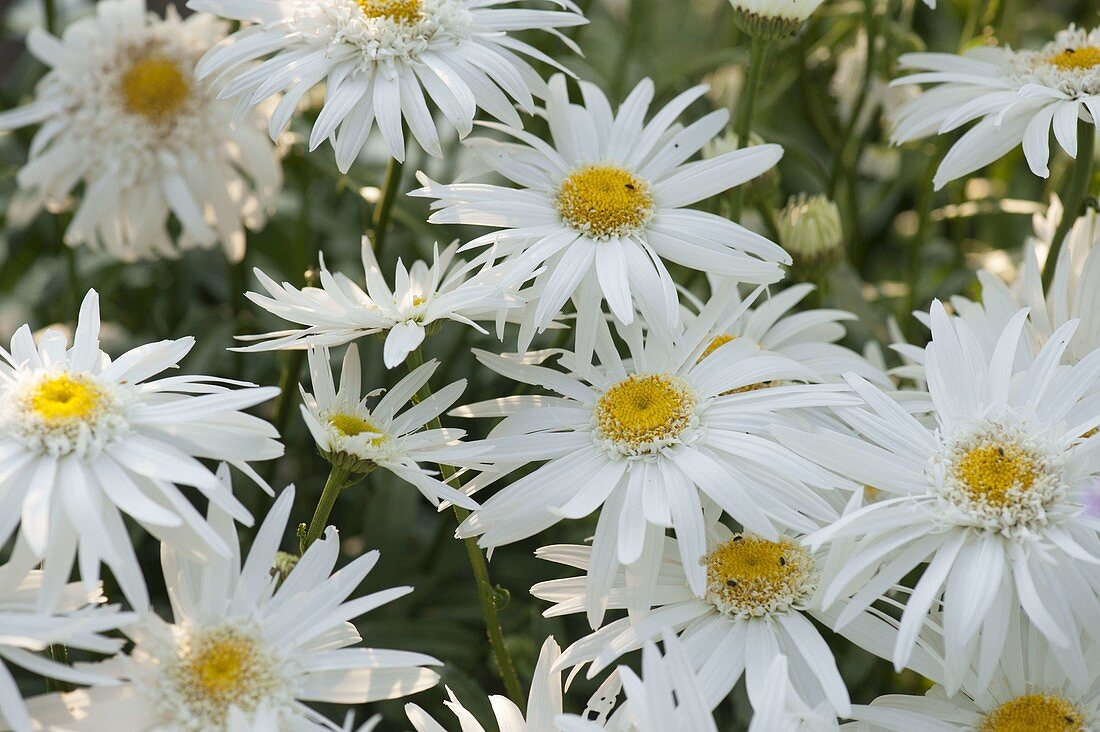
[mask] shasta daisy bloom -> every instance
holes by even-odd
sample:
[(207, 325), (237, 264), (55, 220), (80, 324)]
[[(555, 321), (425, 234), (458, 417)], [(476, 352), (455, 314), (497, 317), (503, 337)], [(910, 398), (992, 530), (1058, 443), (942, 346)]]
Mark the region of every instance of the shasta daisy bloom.
[(285, 129), (303, 96), (318, 84), (325, 83), (325, 102), (309, 136), (310, 151), (330, 139), (340, 171), (347, 172), (376, 124), (393, 158), (405, 160), (404, 124), (408, 127), (419, 145), (432, 156), (442, 157), (438, 131), (428, 101), (441, 112), (462, 137), (469, 133), (478, 108), (517, 128), (522, 125), (513, 103), (530, 113), (534, 108), (534, 96), (545, 95), (545, 83), (524, 56), (563, 68), (544, 53), (508, 34), (529, 29), (545, 29), (575, 48), (557, 29), (587, 23), (571, 0), (553, 0), (563, 11), (514, 7), (511, 0), (333, 0), (256, 3), (245, 0), (190, 0), (187, 7), (249, 24), (209, 53), (197, 67), (199, 77), (227, 77), (222, 97), (238, 97), (244, 105), (252, 105), (283, 92), (267, 126), (273, 140)]
[(933, 730), (937, 732), (1084, 732), (1097, 729), (1100, 722), (1100, 656), (1094, 643), (1085, 639), (1088, 683), (1084, 685), (1066, 675), (1054, 660), (1060, 651), (1014, 612), (1006, 627), (1007, 635), (1004, 653), (987, 672), (974, 665), (963, 683), (960, 693), (950, 694), (938, 683), (923, 696), (889, 695), (878, 698), (869, 705), (854, 705), (852, 715), (859, 722), (845, 726), (859, 732), (909, 732), (913, 730)]
[(101, 606), (105, 601), (99, 588), (87, 593), (78, 583), (65, 585), (56, 614), (43, 614), (36, 611), (37, 597), (42, 585), (42, 572), (31, 569), (38, 560), (22, 548), (17, 548), (9, 563), (0, 567), (0, 725), (6, 724), (17, 732), (30, 732), (32, 724), (15, 679), (6, 664), (19, 666), (35, 674), (76, 684), (117, 684), (110, 676), (56, 662), (41, 653), (51, 644), (62, 644), (68, 647), (96, 653), (113, 654), (122, 647), (124, 641), (104, 635), (135, 620), (132, 614), (118, 612), (118, 608)]
[(295, 490), (288, 486), (273, 505), (242, 564), (235, 527), (230, 517), (216, 509), (210, 519), (221, 539), (232, 547), (230, 557), (201, 562), (163, 546), (162, 565), (172, 607), (171, 622), (150, 614), (126, 632), (134, 643), (132, 651), (98, 666), (121, 681), (121, 686), (42, 698), (30, 707), (33, 715), (46, 732), (94, 732), (113, 727), (133, 732), (261, 732), (322, 732), (342, 729), (305, 703), (359, 704), (412, 694), (435, 685), (440, 677), (425, 666), (442, 665), (436, 659), (419, 653), (359, 647), (360, 637), (351, 621), (412, 591), (412, 587), (397, 587), (349, 599), (379, 559), (378, 551), (368, 552), (333, 573), (339, 554), (338, 532), (330, 526), (322, 539), (311, 544), (287, 576), (272, 571), (292, 505)]
[(1004, 47), (978, 47), (962, 55), (938, 53), (903, 54), (900, 59), (901, 66), (916, 73), (897, 79), (893, 84), (934, 84), (933, 88), (902, 106), (893, 117), (893, 141), (898, 144), (936, 134), (943, 134), (977, 122), (953, 145), (933, 177), (936, 188), (990, 164), (1021, 144), (1032, 173), (1045, 178), (1049, 175), (1049, 138), (1051, 130), (1062, 149), (1072, 158), (1078, 157), (1078, 119), (1092, 124), (1086, 134), (1096, 135), (1095, 123), (1100, 116), (1100, 29), (1088, 31), (1071, 26), (1038, 51), (1017, 51)]
[[(69, 245), (84, 244), (123, 260), (178, 256), (181, 248), (222, 246), (230, 260), (240, 261), (245, 251), (245, 227), (259, 229), (281, 186), (281, 169), (274, 148), (265, 137), (257, 116), (250, 113), (234, 125), (234, 104), (217, 100), (217, 86), (194, 75), (196, 61), (226, 35), (227, 24), (199, 14), (182, 20), (171, 6), (164, 20), (146, 11), (144, 0), (106, 0), (97, 4), (95, 14), (73, 23), (59, 39), (37, 29), (28, 36), (28, 50), (51, 69), (39, 84), (33, 102), (0, 114), (0, 131), (41, 123), (30, 147), (29, 161), (18, 173), (19, 186), (38, 192), (51, 206), (64, 206), (78, 184), (84, 187), (64, 238)], [(181, 232), (176, 240), (170, 232), (177, 222)]]
[[(560, 672), (553, 668), (560, 654), (560, 649), (552, 635), (543, 642), (533, 674), (526, 715), (507, 696), (493, 695), (489, 697), (498, 732), (558, 732), (555, 720), (562, 712), (563, 705)], [(484, 728), (462, 704), (448, 686), (447, 691), (450, 700), (443, 702), (458, 720), (463, 732), (486, 732)], [(410, 703), (405, 706), (406, 715), (416, 732), (445, 732), (446, 728), (437, 722), (418, 705)]]
[(425, 462), (457, 466), (480, 465), (471, 458), (484, 452), (483, 448), (460, 443), (465, 431), (458, 428), (424, 428), (453, 405), (465, 389), (465, 379), (452, 383), (407, 409), (405, 407), (433, 375), (438, 366), (436, 360), (420, 365), (400, 381), (370, 409), (366, 402), (383, 391), (377, 390), (361, 396), (361, 368), (357, 346), (352, 343), (344, 355), (338, 390), (334, 383), (329, 363), (329, 350), (325, 347), (311, 347), (308, 356), (313, 394), (303, 391), (302, 414), (320, 452), (333, 464), (346, 464), (352, 472), (365, 473), (377, 468), (385, 469), (414, 486), (435, 506), (445, 501), (470, 509), (478, 508), (477, 502), (436, 477), (418, 463)]
[[(851, 702), (830, 648), (810, 619), (831, 625), (836, 615), (823, 612), (817, 591), (822, 575), (842, 563), (843, 556), (830, 557), (828, 552), (813, 552), (801, 545), (797, 536), (779, 534), (774, 540), (732, 530), (714, 521), (708, 526), (706, 548), (690, 560), (680, 559), (684, 549), (673, 538), (665, 538), (653, 565), (652, 589), (638, 582), (639, 569), (628, 567), (617, 572), (608, 586), (608, 608), (629, 610), (629, 615), (612, 621), (564, 650), (558, 666), (568, 667), (591, 663), (587, 673), (591, 679), (622, 655), (659, 638), (666, 629), (677, 635), (700, 678), (702, 695), (712, 707), (725, 698), (743, 675), (754, 709), (769, 692), (768, 681), (772, 660), (778, 653), (788, 657), (791, 681), (800, 696), (813, 706), (826, 705), (833, 715), (846, 716)], [(591, 547), (566, 545), (541, 548), (536, 556), (584, 570), (589, 575), (537, 583), (530, 592), (555, 604), (543, 614), (553, 617), (584, 611), (591, 575), (598, 571)], [(889, 654), (895, 627), (883, 613), (873, 610), (865, 612), (844, 630), (850, 640), (879, 655)], [(693, 592), (687, 575), (695, 566), (704, 569), (707, 584), (702, 595)], [(914, 663), (918, 669), (936, 669), (935, 660), (923, 648)]]
[(564, 75), (551, 78), (545, 113), (553, 142), (551, 146), (520, 130), (498, 125), (486, 125), (520, 141), (473, 140), (468, 144), (486, 165), (519, 187), (472, 183), (438, 184), (420, 174), (423, 187), (409, 195), (432, 198), (432, 223), (467, 224), (497, 229), (466, 244), (466, 248), (493, 244), (506, 263), (526, 272), (543, 265), (529, 292), (532, 303), (520, 334), (520, 351), (526, 350), (535, 330), (544, 330), (571, 297), (577, 307), (579, 342), (591, 342), (603, 299), (620, 323), (633, 322), (636, 305), (653, 327), (673, 328), (678, 315), (676, 289), (663, 260), (751, 283), (772, 283), (782, 278), (780, 263), (790, 264), (790, 257), (776, 244), (724, 218), (686, 207), (751, 180), (774, 166), (783, 154), (778, 145), (760, 145), (693, 162), (687, 162), (725, 128), (729, 112), (719, 109), (682, 129), (675, 121), (707, 88), (698, 86), (676, 97), (647, 123), (645, 118), (655, 92), (651, 80), (640, 82), (614, 116), (601, 89), (581, 81), (584, 105), (570, 103)]
[(88, 588), (96, 587), (101, 562), (110, 567), (131, 605), (143, 609), (148, 603), (144, 580), (120, 512), (130, 516), (161, 541), (203, 557), (228, 554), (229, 549), (178, 488), (189, 485), (243, 524), (251, 525), (252, 515), (199, 459), (225, 460), (264, 485), (248, 462), (276, 458), (284, 452), (275, 429), (265, 421), (242, 411), (274, 397), (279, 390), (202, 376), (183, 375), (154, 379), (155, 375), (178, 364), (194, 345), (194, 338), (155, 342), (130, 350), (114, 361), (99, 349), (99, 299), (93, 290), (83, 300), (72, 344), (59, 330), (45, 330), (36, 344), (26, 324), (12, 336), (10, 352), (0, 352), (0, 506), (0, 543), (18, 529), (18, 536), (45, 565), (40, 607), (53, 608), (79, 554), (80, 575)]
[(460, 536), (479, 536), (482, 547), (495, 547), (529, 537), (564, 519), (583, 518), (602, 506), (593, 546), (595, 571), (589, 577), (587, 612), (594, 628), (602, 615), (617, 567), (641, 561), (641, 572), (654, 572), (666, 527), (676, 529), (690, 586), (700, 596), (705, 590), (705, 569), (696, 562), (704, 552), (704, 508), (718, 505), (751, 530), (775, 539), (778, 526), (809, 530), (837, 516), (831, 504), (816, 492), (836, 485), (833, 477), (773, 441), (766, 426), (802, 409), (850, 401), (842, 385), (770, 385), (813, 378), (802, 365), (735, 340), (702, 357), (711, 310), (706, 310), (677, 345), (651, 335), (643, 342), (637, 327), (624, 334), (633, 358), (627, 365), (616, 352), (606, 331), (598, 344), (600, 366), (586, 365), (569, 356), (575, 375), (512, 357), (476, 352), (480, 363), (514, 381), (545, 387), (561, 396), (523, 395), (492, 400), (454, 410), (453, 416), (505, 417), (481, 444), (486, 450), (479, 458), (492, 466), (466, 487), (473, 489), (531, 463), (546, 463), (496, 493), (458, 527)]
[(305, 347), (309, 345), (336, 346), (376, 332), (386, 332), (383, 358), (386, 366), (392, 368), (403, 363), (410, 353), (421, 345), (428, 331), (447, 319), (469, 326), (482, 333), (486, 332), (475, 320), (496, 321), (501, 328), (509, 310), (523, 304), (513, 293), (524, 277), (505, 276), (493, 263), (491, 251), (470, 262), (453, 259), (458, 244), (453, 244), (440, 253), (437, 247), (431, 264), (417, 259), (409, 270), (398, 260), (394, 277), (395, 287), (391, 290), (380, 270), (369, 238), (362, 239), (362, 259), (365, 272), (366, 290), (342, 273), (331, 273), (321, 258), (320, 287), (297, 288), (285, 282), (280, 285), (258, 269), (254, 271), (268, 295), (249, 291), (245, 296), (272, 314), (304, 327), (300, 329), (238, 338), (262, 342), (237, 350), (262, 351)]
[(1002, 334), (991, 357), (983, 353), (967, 322), (949, 317), (937, 301), (931, 311), (932, 340), (925, 352), (925, 369), (933, 409), (928, 427), (863, 380), (850, 378), (867, 407), (836, 409), (859, 437), (825, 430), (799, 431), (776, 425), (773, 431), (786, 446), (859, 484), (876, 487), (884, 498), (847, 515), (811, 536), (812, 547), (841, 540), (857, 541), (846, 566), (830, 580), (823, 599), (827, 607), (842, 600), (841, 626), (913, 570), (928, 562), (904, 609), (892, 659), (904, 667), (931, 609), (943, 608), (946, 665), (944, 684), (950, 693), (958, 689), (973, 653), (986, 664), (1001, 653), (1008, 613), (1019, 606), (1058, 650), (1054, 656), (1072, 678), (1086, 678), (1085, 661), (1077, 637), (1082, 626), (1093, 633), (1099, 583), (1092, 566), (1100, 560), (1097, 518), (1083, 514), (1083, 495), (1100, 472), (1092, 440), (1100, 421), (1094, 387), (1100, 372), (1100, 352), (1094, 352), (1071, 367), (1062, 364), (1062, 356), (1077, 324), (1073, 320), (1057, 330), (1026, 368), (1015, 367), (1013, 356), (1020, 347), (1027, 311), (1017, 312)]

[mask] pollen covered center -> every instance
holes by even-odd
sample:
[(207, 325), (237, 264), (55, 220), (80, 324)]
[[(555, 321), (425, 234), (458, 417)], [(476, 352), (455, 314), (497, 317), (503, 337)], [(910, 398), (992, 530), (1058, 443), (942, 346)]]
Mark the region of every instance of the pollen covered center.
[(595, 430), (599, 437), (611, 442), (622, 452), (635, 455), (655, 452), (677, 440), (693, 421), (696, 399), (685, 382), (675, 376), (663, 374), (633, 375), (609, 388), (597, 401), (594, 416)]
[(412, 25), (423, 17), (422, 0), (355, 0), (367, 17), (372, 19), (379, 18), (384, 18), (402, 24)]
[(718, 547), (705, 558), (707, 581), (707, 599), (723, 613), (742, 617), (759, 616), (785, 611), (813, 591), (813, 558), (806, 549), (790, 539), (775, 541), (740, 534)]
[(213, 727), (221, 727), (225, 723), (230, 707), (235, 706), (246, 712), (251, 712), (267, 697), (278, 690), (281, 682), (276, 661), (260, 638), (244, 630), (231, 627), (225, 627), (197, 634), (184, 641), (179, 648), (177, 662), (169, 671), (180, 700), (194, 717)]
[(1012, 444), (980, 444), (965, 451), (955, 468), (955, 476), (974, 500), (995, 506), (1004, 506), (1010, 503), (1014, 495), (1029, 491), (1036, 480), (1038, 469), (1033, 456), (1019, 446)]
[(30, 399), (31, 408), (44, 422), (51, 423), (88, 419), (95, 414), (101, 404), (101, 392), (92, 382), (77, 376), (62, 374), (42, 380), (35, 388)]
[(703, 351), (697, 360), (700, 362), (712, 354), (722, 346), (736, 339), (738, 337), (728, 334), (721, 334), (712, 339)]
[(1070, 48), (1051, 55), (1047, 57), (1047, 62), (1063, 71), (1090, 70), (1100, 66), (1100, 47), (1090, 46), (1075, 48)]
[(604, 239), (616, 238), (636, 232), (648, 223), (653, 213), (653, 201), (647, 182), (623, 169), (605, 165), (591, 165), (577, 169), (563, 181), (557, 193), (556, 204), (562, 218), (572, 228), (593, 238)]
[(977, 732), (1084, 732), (1086, 728), (1082, 712), (1071, 702), (1059, 696), (1043, 694), (1029, 694), (1012, 699), (998, 707), (984, 718), (978, 728)]
[(375, 433), (378, 432), (377, 428), (369, 422), (355, 415), (344, 413), (339, 413), (331, 416), (329, 419), (330, 424), (339, 432), (345, 436), (356, 436), (365, 432)]
[(136, 60), (122, 77), (121, 90), (126, 107), (130, 112), (141, 115), (153, 121), (163, 121), (175, 113), (188, 99), (191, 87), (188, 77), (176, 62), (167, 58), (156, 56), (148, 56)]

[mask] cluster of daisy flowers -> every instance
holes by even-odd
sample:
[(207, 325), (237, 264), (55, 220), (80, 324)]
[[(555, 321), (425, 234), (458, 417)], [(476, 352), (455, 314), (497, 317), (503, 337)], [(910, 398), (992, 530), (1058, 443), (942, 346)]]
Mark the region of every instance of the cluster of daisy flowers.
[[(327, 139), (341, 174), (355, 166), (375, 129), (396, 166), (406, 159), (408, 132), (426, 154), (442, 157), (441, 126), (458, 134), (487, 178), (438, 181), (421, 171), (409, 196), (428, 200), (428, 224), (476, 227), (479, 233), (382, 272), (377, 249), (386, 221), (361, 240), (362, 277), (331, 270), (321, 255), (315, 283), (280, 283), (257, 267), (249, 301), (290, 328), (240, 336), (239, 352), (297, 351), (309, 377), (294, 393), (214, 376), (173, 374), (195, 344), (191, 337), (147, 343), (113, 357), (100, 349), (100, 295), (89, 290), (71, 330), (18, 328), (0, 354), (0, 539), (9, 550), (0, 571), (0, 723), (18, 732), (352, 730), (355, 714), (333, 722), (331, 710), (410, 696), (438, 685), (444, 662), (421, 652), (365, 646), (355, 621), (414, 589), (358, 590), (381, 557), (373, 550), (343, 561), (337, 507), (366, 475), (381, 471), (457, 518), (455, 537), (466, 543), (504, 696), (472, 700), (447, 687), (446, 719), (410, 701), (404, 715), (417, 732), (487, 729), (466, 706), (490, 708), (501, 732), (717, 732), (714, 711), (741, 686), (751, 708), (750, 730), (936, 730), (1072, 732), (1100, 729), (1100, 449), (1100, 254), (1096, 213), (1079, 216), (1100, 120), (1100, 32), (1070, 27), (1037, 51), (982, 47), (963, 55), (919, 53), (902, 56), (900, 86), (929, 85), (892, 114), (896, 143), (971, 127), (943, 157), (934, 186), (971, 174), (1020, 145), (1032, 173), (1048, 176), (1051, 134), (1081, 170), (1066, 206), (1039, 220), (1016, 283), (983, 271), (981, 301), (956, 298), (916, 314), (931, 334), (926, 345), (894, 344), (907, 365), (890, 372), (876, 353), (847, 348), (846, 311), (804, 307), (813, 285), (781, 286), (793, 253), (823, 262), (844, 237), (836, 205), (805, 193), (792, 198), (770, 238), (740, 218), (742, 188), (772, 171), (784, 154), (779, 144), (715, 145), (731, 121), (725, 108), (696, 115), (708, 88), (696, 85), (655, 108), (655, 83), (640, 81), (619, 104), (518, 33), (536, 30), (577, 51), (567, 31), (588, 21), (570, 0), (190, 0), (191, 16), (151, 14), (140, 0), (104, 0), (62, 34), (31, 33), (28, 49), (49, 68), (30, 103), (0, 113), (0, 130), (39, 124), (17, 182), (49, 207), (74, 209), (63, 238), (124, 260), (178, 257), (185, 248), (222, 246), (230, 262), (244, 260), (246, 231), (263, 226), (282, 188), (279, 138), (324, 87), (305, 145), (311, 153)], [(569, 571), (529, 589), (549, 617), (582, 615), (588, 633), (565, 644), (546, 637), (525, 696), (502, 640), (486, 557), (566, 522), (591, 528), (586, 542), (543, 546), (535, 555)], [(264, 416), (271, 400), (301, 397), (300, 418), (330, 473), (318, 490), (272, 489), (255, 464), (284, 456), (279, 432)], [(931, 681), (929, 693), (854, 703), (834, 652), (836, 637)], [(501, 346), (471, 353), (502, 392), (487, 400), (465, 399), (467, 378), (433, 386), (442, 364), (422, 351), (443, 326)], [(737, 23), (758, 43), (781, 43), (822, 3), (732, 0)], [(362, 354), (371, 335), (382, 337), (381, 365), (408, 373), (367, 385)], [(146, 577), (132, 540), (138, 531), (160, 542), (160, 577)], [(23, 696), (13, 666), (75, 688)], [(599, 686), (581, 714), (571, 712), (564, 693), (579, 673)], [(259, 519), (233, 487), (251, 480), (274, 499)], [(304, 493), (316, 507), (291, 542), (291, 514)], [(151, 601), (152, 584), (167, 588), (167, 608)], [(531, 348), (550, 329), (558, 335), (553, 348)], [(713, 202), (730, 194), (732, 217)]]

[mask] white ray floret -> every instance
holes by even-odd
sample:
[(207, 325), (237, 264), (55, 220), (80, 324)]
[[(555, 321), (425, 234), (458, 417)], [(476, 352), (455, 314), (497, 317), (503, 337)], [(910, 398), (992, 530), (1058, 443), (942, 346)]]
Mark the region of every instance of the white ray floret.
[[(217, 100), (218, 85), (195, 78), (194, 67), (200, 56), (225, 37), (228, 24), (200, 14), (182, 20), (171, 5), (164, 20), (146, 11), (144, 0), (106, 0), (96, 5), (95, 14), (72, 24), (59, 39), (35, 28), (28, 37), (28, 50), (50, 68), (30, 104), (0, 113), (0, 131), (41, 123), (30, 147), (29, 161), (18, 173), (19, 186), (32, 190), (53, 207), (65, 207), (77, 186), (84, 187), (64, 236), (69, 245), (84, 244), (124, 260), (154, 257), (177, 257), (182, 248), (222, 246), (231, 260), (240, 261), (245, 251), (245, 228), (260, 228), (282, 185), (280, 162), (255, 113), (246, 115), (234, 124), (234, 103)], [(175, 238), (170, 232), (170, 222), (177, 221), (182, 232)]]
[(27, 325), (13, 335), (10, 352), (0, 351), (0, 514), (0, 542), (18, 529), (18, 537), (44, 564), (45, 578), (39, 606), (51, 608), (79, 555), (80, 575), (91, 590), (97, 585), (100, 563), (108, 564), (133, 607), (144, 608), (148, 601), (145, 584), (121, 514), (126, 513), (158, 539), (202, 557), (224, 556), (230, 551), (178, 488), (190, 485), (240, 522), (251, 525), (252, 515), (199, 459), (224, 460), (264, 484), (247, 463), (279, 457), (284, 450), (272, 425), (243, 411), (273, 397), (279, 390), (204, 376), (152, 377), (177, 365), (194, 345), (194, 338), (152, 343), (130, 350), (114, 361), (99, 349), (99, 296), (91, 290), (83, 301), (72, 344), (59, 330), (45, 330), (36, 344)]

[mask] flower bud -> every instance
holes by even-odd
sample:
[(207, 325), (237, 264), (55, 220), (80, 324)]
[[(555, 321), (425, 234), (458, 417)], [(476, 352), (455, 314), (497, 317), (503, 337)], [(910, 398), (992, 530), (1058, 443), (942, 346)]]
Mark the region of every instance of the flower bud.
[(844, 249), (844, 238), (838, 206), (824, 195), (808, 196), (803, 193), (789, 199), (786, 207), (778, 215), (778, 226), (780, 243), (791, 254), (796, 269), (808, 273), (828, 270), (841, 259)]

